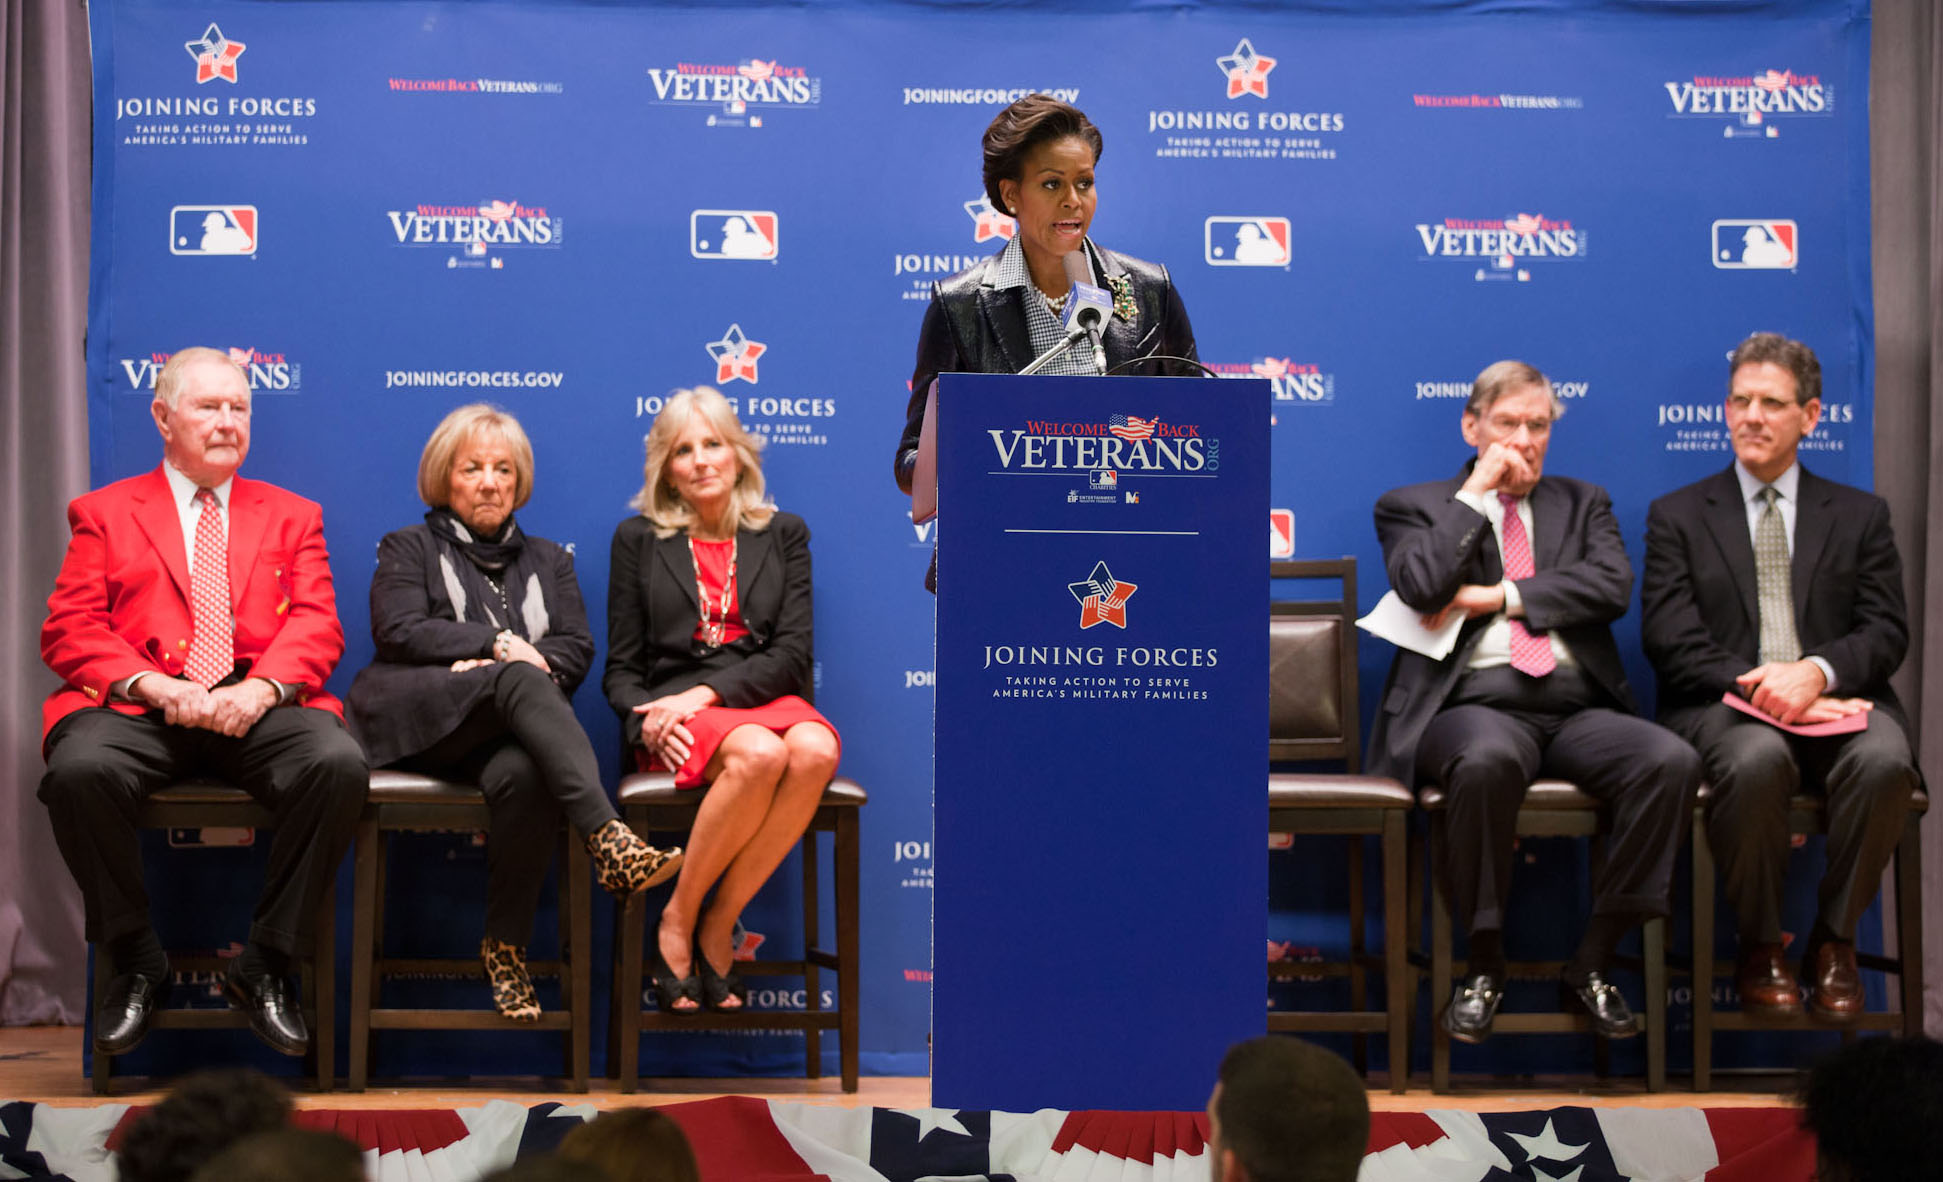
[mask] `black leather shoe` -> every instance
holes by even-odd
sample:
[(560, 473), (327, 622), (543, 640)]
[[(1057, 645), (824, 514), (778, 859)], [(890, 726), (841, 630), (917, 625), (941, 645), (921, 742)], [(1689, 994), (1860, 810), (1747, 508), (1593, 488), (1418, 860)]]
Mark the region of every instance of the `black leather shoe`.
[(1503, 998), (1502, 983), (1488, 974), (1474, 974), (1467, 977), (1457, 988), (1449, 1005), (1441, 1016), (1440, 1022), (1450, 1036), (1460, 1041), (1475, 1044), (1484, 1042), (1490, 1035), (1493, 1021)]
[(269, 974), (247, 975), (240, 972), (240, 961), (232, 961), (225, 976), (224, 991), (231, 1008), (247, 1012), (252, 1030), (265, 1044), (280, 1053), (291, 1056), (303, 1056), (309, 1048), (309, 1038), (302, 1014), (287, 983), (283, 978)]
[(161, 1007), (169, 997), (171, 974), (166, 968), (159, 978), (140, 973), (126, 973), (114, 977), (108, 985), (103, 1002), (96, 1014), (92, 1045), (96, 1054), (119, 1055), (134, 1050), (148, 1032), (154, 1010)]
[(1638, 1020), (1617, 988), (1604, 980), (1601, 974), (1592, 971), (1581, 983), (1561, 977), (1560, 984), (1561, 1008), (1569, 1012), (1582, 1012), (1590, 1016), (1596, 1035), (1610, 1039), (1622, 1039), (1636, 1036), (1641, 1032)]

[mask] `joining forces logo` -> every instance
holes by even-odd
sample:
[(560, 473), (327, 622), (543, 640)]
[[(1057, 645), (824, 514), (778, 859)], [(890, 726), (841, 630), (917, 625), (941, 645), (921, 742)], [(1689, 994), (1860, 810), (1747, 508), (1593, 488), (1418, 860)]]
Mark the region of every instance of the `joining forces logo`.
[(1115, 579), (1103, 560), (1097, 562), (1086, 579), (1068, 584), (1068, 590), (1081, 605), (1080, 628), (1084, 630), (1105, 623), (1123, 629), (1127, 626), (1126, 602), (1138, 590), (1137, 585)]

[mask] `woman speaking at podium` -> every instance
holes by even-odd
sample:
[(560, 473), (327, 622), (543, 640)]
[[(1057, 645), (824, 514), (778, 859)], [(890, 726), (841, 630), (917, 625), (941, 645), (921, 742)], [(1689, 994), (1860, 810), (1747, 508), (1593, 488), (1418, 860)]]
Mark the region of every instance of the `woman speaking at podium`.
[[(935, 285), (920, 333), (905, 428), (894, 464), (899, 487), (909, 493), (928, 393), (937, 374), (949, 372), (1017, 373), (1066, 339), (1066, 306), (1075, 289), (1066, 258), (1077, 255), (1073, 272), (1111, 297), (1112, 311), (1101, 334), (1107, 373), (1158, 376), (1199, 373), (1191, 324), (1166, 268), (1098, 247), (1087, 236), (1096, 209), (1095, 169), (1103, 147), (1101, 132), (1079, 109), (1044, 94), (1032, 94), (1010, 105), (994, 119), (983, 134), (983, 182), (992, 207), (1016, 219), (1016, 233), (999, 253)], [(1037, 372), (1085, 376), (1099, 372), (1090, 347), (1068, 349)]]

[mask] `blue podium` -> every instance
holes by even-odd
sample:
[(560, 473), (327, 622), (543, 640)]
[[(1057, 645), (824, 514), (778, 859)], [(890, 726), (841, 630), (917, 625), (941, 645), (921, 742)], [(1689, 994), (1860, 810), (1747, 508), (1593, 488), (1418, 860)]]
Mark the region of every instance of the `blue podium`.
[(948, 1108), (1198, 1109), (1205, 1104), (1222, 1051), (1265, 1030), (1267, 635), (1263, 545), (1268, 499), (1269, 383), (1258, 380), (1029, 377), (944, 374), (935, 392), (940, 529), (936, 653), (933, 1042), (933, 1104)]

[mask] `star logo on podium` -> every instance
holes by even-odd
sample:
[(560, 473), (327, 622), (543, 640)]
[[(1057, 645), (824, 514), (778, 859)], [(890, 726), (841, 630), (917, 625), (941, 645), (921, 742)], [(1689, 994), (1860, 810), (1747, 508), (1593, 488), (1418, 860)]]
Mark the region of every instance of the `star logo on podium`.
[(197, 64), (196, 82), (200, 85), (219, 78), (233, 84), (238, 81), (236, 60), (246, 49), (245, 44), (225, 38), (217, 24), (211, 23), (200, 39), (185, 43), (185, 48)]
[(1226, 76), (1228, 81), (1227, 96), (1230, 100), (1250, 93), (1265, 100), (1268, 96), (1266, 76), (1276, 67), (1276, 59), (1258, 55), (1249, 39), (1245, 38), (1240, 41), (1232, 54), (1217, 59), (1217, 66)]
[(1081, 606), (1080, 626), (1082, 630), (1104, 623), (1125, 629), (1127, 625), (1126, 602), (1137, 589), (1137, 585), (1115, 579), (1104, 561), (1099, 561), (1085, 580), (1068, 584), (1068, 588)]
[(993, 207), (988, 196), (982, 195), (975, 200), (964, 203), (964, 208), (975, 222), (975, 242), (984, 242), (994, 238), (1010, 240), (1016, 232), (1016, 220)]
[(723, 384), (738, 380), (746, 381), (753, 385), (758, 382), (757, 359), (768, 349), (765, 344), (747, 338), (738, 325), (733, 323), (723, 339), (708, 343), (706, 349), (717, 365), (716, 383)]

